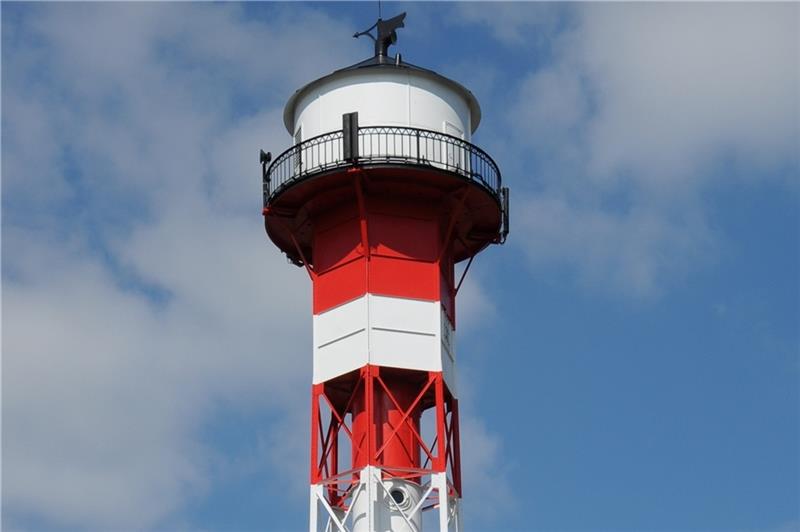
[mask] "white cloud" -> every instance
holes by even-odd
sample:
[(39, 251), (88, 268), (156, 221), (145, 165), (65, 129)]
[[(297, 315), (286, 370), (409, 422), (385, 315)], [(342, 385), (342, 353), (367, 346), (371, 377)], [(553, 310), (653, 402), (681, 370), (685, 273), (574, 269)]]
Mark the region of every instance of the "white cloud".
[(590, 76), (598, 107), (589, 129), (591, 173), (601, 175), (628, 171), (643, 175), (645, 179), (702, 179), (704, 166), (729, 150), (767, 166), (774, 160), (796, 159), (800, 129), (800, 41), (800, 7), (792, 4), (683, 5), (637, 6), (632, 9), (599, 9), (590, 7), (583, 13), (583, 34), (578, 43), (582, 69)]
[[(196, 438), (205, 414), (221, 403), (275, 409), (294, 387), (303, 384), (309, 371), (308, 346), (297, 338), (306, 338), (308, 289), (303, 271), (295, 270), (268, 249), (258, 228), (246, 220), (216, 218), (197, 208), (136, 232), (123, 246), (138, 275), (170, 292), (166, 303), (153, 303), (139, 293), (124, 289), (100, 261), (88, 257), (85, 249), (45, 251), (43, 242), (22, 243), (5, 234), (5, 246), (23, 254), (31, 264), (10, 267), (25, 272), (20, 281), (4, 286), (4, 469), (6, 509), (35, 513), (53, 522), (105, 528), (150, 526), (208, 486), (208, 462), (214, 453)], [(18, 237), (31, 239), (27, 232)]]
[(558, 25), (561, 14), (560, 7), (553, 4), (541, 3), (492, 2), (490, 7), (485, 2), (462, 2), (455, 6), (456, 23), (485, 25), (495, 38), (508, 46), (523, 46), (532, 43), (544, 44), (551, 33)]
[[(193, 401), (206, 401), (194, 387), (182, 386), (175, 358), (183, 353), (165, 345), (165, 328), (143, 299), (119, 290), (102, 265), (17, 241), (6, 232), (3, 242), (7, 249), (23, 250), (38, 271), (22, 282), (4, 285), (3, 387), (4, 457), (4, 511), (31, 513), (62, 524), (79, 524), (104, 527), (143, 526), (153, 521), (192, 491), (202, 490), (202, 455), (186, 439), (186, 428), (195, 423)], [(152, 371), (159, 366), (171, 367), (169, 371)], [(27, 240), (32, 235), (16, 235)]]
[(466, 525), (490, 527), (500, 517), (516, 510), (520, 501), (513, 490), (509, 475), (512, 461), (504, 451), (501, 439), (486, 427), (485, 423), (475, 416), (462, 416), (460, 429), (461, 435), (462, 473), (464, 480), (463, 509)]
[[(459, 332), (464, 331), (468, 333), (478, 333), (482, 328), (489, 327), (497, 315), (497, 309), (490, 295), (486, 291), (482, 275), (481, 267), (478, 263), (482, 258), (477, 257), (464, 279), (457, 295), (456, 320), (456, 328)], [(466, 266), (463, 262), (456, 270), (456, 282)]]
[(603, 287), (636, 296), (652, 296), (662, 291), (664, 279), (687, 275), (690, 266), (707, 263), (717, 245), (703, 219), (697, 219), (697, 208), (675, 215), (640, 205), (627, 212), (619, 213), (594, 206), (582, 207), (575, 199), (567, 200), (557, 194), (547, 194), (537, 197), (526, 198), (522, 207), (517, 209), (516, 222), (525, 232), (521, 246), (531, 264), (538, 268), (561, 264), (576, 265), (576, 275), (584, 288)]
[(573, 26), (559, 34), (553, 48), (554, 60), (525, 77), (508, 118), (522, 149), (531, 151), (536, 186), (516, 180), (512, 243), (522, 247), (537, 268), (543, 265), (569, 265), (579, 278), (638, 297), (651, 296), (695, 267), (714, 260), (714, 248), (719, 236), (710, 231), (702, 193), (711, 185), (732, 183), (720, 168), (730, 160), (751, 171), (753, 181), (800, 168), (800, 85), (799, 6), (792, 4), (680, 4), (584, 5), (577, 10)]
[[(275, 7), (276, 23), (247, 22), (239, 6), (109, 5), (35, 6), (13, 26), (13, 39), (4, 42), (4, 189), (3, 266), (3, 319), (4, 525), (23, 524), (26, 516), (57, 526), (111, 529), (156, 528), (191, 498), (207, 492), (218, 451), (200, 439), (203, 425), (220, 406), (277, 411), (308, 378), (309, 285), (304, 272), (288, 265), (267, 241), (261, 220), (258, 147), (280, 149), (287, 141), (277, 107), (297, 82), (348, 61), (347, 47), (330, 46), (330, 34), (347, 35), (350, 29), (310, 9)], [(293, 69), (291, 54), (282, 53), (296, 39), (285, 23), (301, 21), (310, 33), (300, 46), (320, 46), (316, 59)], [(231, 114), (235, 98), (251, 98), (263, 110), (239, 117)]]

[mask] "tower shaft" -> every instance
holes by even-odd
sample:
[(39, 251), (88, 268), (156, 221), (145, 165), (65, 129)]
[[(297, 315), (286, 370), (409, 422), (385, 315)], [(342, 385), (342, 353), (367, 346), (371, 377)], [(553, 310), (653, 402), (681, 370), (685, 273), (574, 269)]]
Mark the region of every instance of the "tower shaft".
[(431, 191), (426, 201), (417, 201), (412, 209), (403, 198), (409, 191), (376, 186), (367, 171), (356, 167), (349, 172), (350, 201), (340, 200), (335, 208), (326, 207), (313, 217), (314, 383), (312, 394), (311, 496), (335, 526), (334, 514), (351, 520), (353, 530), (420, 530), (423, 506), (443, 505), (447, 511), (446, 530), (457, 526), (457, 499), (461, 496), (453, 321), (455, 317), (454, 269), (450, 247), (454, 217), (458, 214), (460, 188), (449, 194)]

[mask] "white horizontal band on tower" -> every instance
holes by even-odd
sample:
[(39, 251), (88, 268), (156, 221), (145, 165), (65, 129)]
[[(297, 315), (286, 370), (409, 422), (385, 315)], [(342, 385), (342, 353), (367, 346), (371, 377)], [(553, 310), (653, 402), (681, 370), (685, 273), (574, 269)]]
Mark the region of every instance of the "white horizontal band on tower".
[(427, 371), (442, 371), (448, 387), (454, 395), (456, 387), (454, 368), (455, 360), (454, 331), (439, 302), (367, 294), (359, 298), (314, 316), (313, 327), (314, 356), (313, 363), (313, 383), (320, 383), (370, 364), (380, 366)]

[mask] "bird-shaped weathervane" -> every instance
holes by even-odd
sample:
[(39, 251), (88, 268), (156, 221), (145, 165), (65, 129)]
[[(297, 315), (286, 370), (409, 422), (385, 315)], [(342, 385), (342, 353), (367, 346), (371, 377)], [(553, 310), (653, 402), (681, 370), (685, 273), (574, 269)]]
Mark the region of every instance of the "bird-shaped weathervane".
[[(388, 56), (388, 47), (397, 42), (397, 38), (396, 29), (404, 27), (405, 12), (402, 13), (385, 21), (379, 17), (376, 23), (366, 30), (353, 35), (354, 39), (364, 35), (368, 36), (374, 41), (375, 47), (375, 55), (382, 61)], [(377, 38), (370, 33), (373, 29), (377, 29)]]

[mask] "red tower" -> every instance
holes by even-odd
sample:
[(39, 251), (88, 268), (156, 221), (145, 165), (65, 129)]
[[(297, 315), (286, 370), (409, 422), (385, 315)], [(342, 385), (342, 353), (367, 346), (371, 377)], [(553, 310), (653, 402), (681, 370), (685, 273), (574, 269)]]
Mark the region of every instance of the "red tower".
[[(387, 56), (396, 28), (402, 26), (403, 15), (377, 23), (376, 56), (312, 82), (294, 93), (285, 108), (284, 121), (296, 144), (273, 160), (262, 152), (265, 228), (270, 238), (294, 264), (305, 267), (313, 283), (314, 345), (311, 426), (311, 530), (421, 530), (424, 511), (438, 510), (437, 527), (441, 530), (460, 530), (461, 481), (455, 343), (455, 297), (475, 255), (491, 243), (503, 243), (508, 232), (508, 189), (501, 186), (500, 172), (491, 157), (468, 140), (480, 121), (480, 108), (474, 96), (463, 86), (438, 74)], [(456, 280), (454, 264), (468, 260), (462, 276)]]

